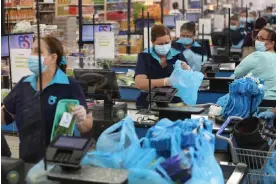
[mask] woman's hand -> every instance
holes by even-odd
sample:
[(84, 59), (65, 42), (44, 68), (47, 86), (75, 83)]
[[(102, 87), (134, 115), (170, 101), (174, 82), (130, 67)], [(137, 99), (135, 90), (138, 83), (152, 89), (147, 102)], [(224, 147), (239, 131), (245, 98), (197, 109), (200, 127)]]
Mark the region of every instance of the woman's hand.
[(86, 110), (83, 106), (79, 105), (78, 105), (72, 108), (72, 115), (76, 117), (76, 120), (77, 124), (81, 124), (87, 119), (87, 115)]
[(171, 86), (171, 84), (169, 78), (164, 78), (164, 86)]
[(184, 62), (183, 61), (181, 65), (183, 70), (191, 70), (190, 66)]

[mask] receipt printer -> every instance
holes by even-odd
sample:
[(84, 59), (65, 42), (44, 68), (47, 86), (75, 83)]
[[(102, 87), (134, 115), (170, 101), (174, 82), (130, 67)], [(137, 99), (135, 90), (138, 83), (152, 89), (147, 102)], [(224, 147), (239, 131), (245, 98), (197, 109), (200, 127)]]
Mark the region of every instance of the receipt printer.
[(48, 162), (55, 163), (55, 164), (65, 168), (76, 168), (76, 169), (80, 167), (80, 163), (82, 159), (86, 153), (92, 146), (94, 142), (92, 139), (88, 139), (81, 137), (63, 136), (59, 136), (52, 141), (48, 147), (46, 153), (46, 159)]

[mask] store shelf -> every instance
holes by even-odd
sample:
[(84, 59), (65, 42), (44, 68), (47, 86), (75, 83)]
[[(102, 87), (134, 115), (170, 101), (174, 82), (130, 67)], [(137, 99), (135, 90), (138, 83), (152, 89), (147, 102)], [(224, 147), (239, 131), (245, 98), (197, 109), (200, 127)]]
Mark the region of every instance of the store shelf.
[(43, 10), (38, 12), (42, 13), (54, 13), (56, 11), (52, 10)]
[(33, 9), (33, 6), (28, 6), (24, 7), (18, 6), (16, 7), (5, 7), (5, 9)]
[(129, 3), (126, 1), (119, 1), (117, 2), (106, 2), (106, 4), (112, 4), (125, 3)]
[(127, 12), (127, 10), (108, 10), (105, 12)]
[(43, 4), (48, 5), (56, 4), (53, 2), (49, 3), (51, 2), (39, 2), (39, 5), (45, 5)]

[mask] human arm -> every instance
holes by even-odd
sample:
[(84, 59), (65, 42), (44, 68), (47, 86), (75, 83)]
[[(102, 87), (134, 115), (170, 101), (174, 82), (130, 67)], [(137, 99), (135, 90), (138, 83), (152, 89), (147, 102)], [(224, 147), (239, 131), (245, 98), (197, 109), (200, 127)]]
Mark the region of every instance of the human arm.
[[(148, 75), (137, 75), (135, 78), (136, 86), (138, 89), (143, 90), (149, 90), (149, 80), (147, 76)], [(151, 79), (151, 88), (158, 87), (170, 86), (171, 85), (168, 79), (169, 78), (164, 78), (160, 79)]]
[(263, 119), (270, 120), (274, 119), (276, 116), (276, 106), (271, 112), (269, 111), (263, 112), (258, 115), (258, 117)]
[(260, 59), (259, 54), (258, 52), (255, 52), (249, 55), (245, 58), (242, 61), (236, 68), (234, 72), (235, 77), (238, 78), (244, 77), (246, 75), (255, 67), (258, 66), (258, 63), (257, 63), (259, 60)]
[(79, 100), (80, 104), (72, 109), (72, 115), (74, 115), (76, 119), (76, 121), (77, 127), (80, 132), (81, 133), (85, 133), (89, 131), (92, 128), (93, 124), (93, 118), (91, 113), (87, 113), (88, 108), (87, 106), (85, 97), (83, 91), (78, 83), (76, 83), (72, 89), (73, 98)]

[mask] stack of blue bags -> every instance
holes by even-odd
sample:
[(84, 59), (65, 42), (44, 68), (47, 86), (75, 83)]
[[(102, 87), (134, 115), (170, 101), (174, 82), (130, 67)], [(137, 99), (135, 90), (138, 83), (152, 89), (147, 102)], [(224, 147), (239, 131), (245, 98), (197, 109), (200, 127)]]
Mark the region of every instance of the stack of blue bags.
[(199, 119), (193, 120), (187, 119), (183, 121), (179, 121), (173, 122), (167, 119), (160, 120), (156, 125), (149, 129), (145, 137), (139, 140), (136, 135), (134, 125), (131, 119), (128, 117), (118, 123), (105, 130), (99, 138), (96, 146), (96, 150), (89, 152), (82, 161), (82, 165), (88, 165), (106, 168), (127, 169), (129, 173), (128, 178), (128, 183), (133, 184), (164, 184), (181, 183), (189, 184), (196, 183), (207, 184), (211, 183), (224, 184), (223, 174), (214, 156), (215, 137), (212, 133), (212, 122), (204, 119)]
[(231, 83), (229, 88), (229, 94), (226, 95), (220, 98), (217, 102), (218, 105), (222, 107), (222, 113), (221, 115), (226, 118), (230, 116), (238, 116), (244, 118), (250, 117), (250, 113), (256, 113), (258, 109), (258, 107), (262, 101), (264, 97), (264, 88), (263, 84), (257, 80), (251, 77), (243, 77), (245, 78), (237, 79)]

